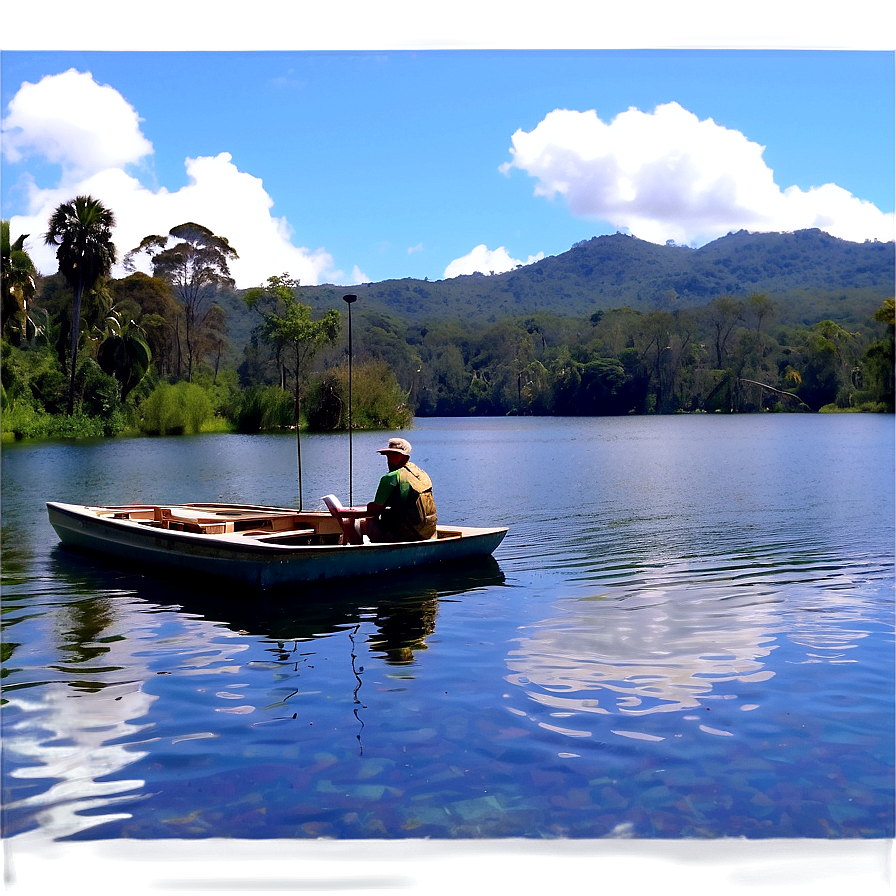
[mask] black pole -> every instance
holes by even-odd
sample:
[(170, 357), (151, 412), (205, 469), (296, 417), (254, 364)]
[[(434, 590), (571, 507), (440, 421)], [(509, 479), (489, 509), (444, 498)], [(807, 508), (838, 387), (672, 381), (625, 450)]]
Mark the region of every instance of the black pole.
[(349, 506), (353, 506), (353, 486), (352, 427), (352, 363), (353, 357), (352, 334), (352, 304), (358, 300), (356, 295), (351, 294), (343, 296), (343, 300), (348, 304), (348, 343), (349, 355), (348, 378), (348, 420), (349, 442)]

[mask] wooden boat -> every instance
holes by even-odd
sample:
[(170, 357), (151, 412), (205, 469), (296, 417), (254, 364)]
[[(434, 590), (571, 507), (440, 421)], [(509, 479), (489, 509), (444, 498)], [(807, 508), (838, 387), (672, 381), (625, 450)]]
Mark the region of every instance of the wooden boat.
[(217, 577), (264, 587), (376, 574), (412, 567), (461, 561), (491, 555), (503, 539), (508, 529), (439, 525), (433, 539), (418, 542), (342, 544), (342, 520), (363, 514), (360, 508), (335, 508), (331, 511), (309, 511), (254, 505), (190, 503), (182, 504), (95, 506), (47, 502), (49, 520), (64, 545), (100, 553), (146, 567), (174, 569), (193, 574)]

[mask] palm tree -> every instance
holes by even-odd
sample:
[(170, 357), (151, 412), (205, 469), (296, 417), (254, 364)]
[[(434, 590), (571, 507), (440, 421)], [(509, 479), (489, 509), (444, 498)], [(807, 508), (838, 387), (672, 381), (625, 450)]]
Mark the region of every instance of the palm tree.
[(24, 247), (24, 242), (28, 235), (20, 235), (13, 244), (10, 235), (10, 222), (3, 219), (0, 234), (0, 255), (2, 255), (2, 313), (2, 335), (14, 345), (19, 345), (23, 338), (28, 338), (30, 318), (28, 304), (35, 294), (36, 290), (35, 282), (37, 274), (34, 264)]
[(60, 204), (50, 218), (48, 230), (44, 237), (46, 245), (55, 245), (59, 269), (74, 293), (71, 342), (71, 362), (68, 413), (73, 414), (77, 352), (79, 339), (81, 303), (84, 292), (93, 289), (99, 279), (108, 274), (116, 259), (115, 247), (112, 241), (112, 229), (115, 224), (114, 213), (99, 201), (89, 196), (78, 196), (72, 201)]

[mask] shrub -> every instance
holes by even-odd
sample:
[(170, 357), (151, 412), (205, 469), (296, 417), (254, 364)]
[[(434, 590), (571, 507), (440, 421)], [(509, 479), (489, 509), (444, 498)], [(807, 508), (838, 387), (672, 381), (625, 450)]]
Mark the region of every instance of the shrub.
[(0, 362), (0, 371), (2, 371), (2, 383), (9, 399), (14, 402), (23, 400), (28, 404), (35, 404), (50, 414), (66, 412), (68, 396), (68, 381), (61, 368), (57, 359), (49, 352), (34, 349), (29, 346), (13, 347), (4, 342)]
[(32, 439), (74, 439), (112, 437), (122, 432), (125, 427), (125, 417), (119, 409), (107, 417), (86, 415), (81, 412), (73, 415), (63, 414), (48, 414), (27, 404), (18, 403), (3, 410), (2, 425), (4, 437), (11, 435), (15, 440)]
[(174, 385), (160, 383), (139, 407), (141, 417), (140, 428), (145, 434), (156, 435), (170, 435), (199, 432), (203, 424), (213, 416), (212, 402), (204, 389), (196, 384), (181, 382)]
[(124, 428), (124, 418), (120, 411), (116, 411), (108, 417), (91, 416), (80, 413), (72, 415), (54, 415), (50, 417), (46, 435), (48, 438), (69, 439), (97, 438), (114, 436)]
[(36, 409), (26, 402), (14, 402), (4, 407), (2, 415), (2, 429), (4, 434), (12, 434), (16, 440), (46, 437), (50, 420), (49, 415)]
[(214, 415), (230, 420), (235, 420), (239, 412), (241, 399), (238, 376), (235, 370), (227, 369), (220, 370), (215, 380), (207, 370), (203, 368), (194, 375), (193, 382), (201, 386), (209, 396), (212, 403)]
[[(406, 428), (412, 422), (413, 414), (407, 403), (408, 395), (401, 388), (392, 369), (384, 362), (369, 362), (354, 367), (352, 379), (352, 427), (362, 430)], [(326, 372), (311, 388), (306, 403), (309, 429), (322, 431), (343, 430), (348, 428), (348, 370), (346, 365)]]
[(236, 415), (235, 423), (239, 432), (250, 433), (294, 426), (294, 401), (292, 396), (277, 386), (269, 385), (267, 386), (251, 386), (243, 392), (239, 409)]
[(78, 367), (77, 385), (81, 398), (81, 411), (89, 416), (111, 417), (119, 409), (120, 403), (118, 381), (112, 376), (105, 373), (94, 360), (88, 359)]

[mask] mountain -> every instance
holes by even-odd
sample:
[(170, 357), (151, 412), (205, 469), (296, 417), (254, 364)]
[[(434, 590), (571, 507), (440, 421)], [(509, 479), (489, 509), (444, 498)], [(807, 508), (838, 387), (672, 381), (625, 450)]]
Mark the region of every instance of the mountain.
[[(581, 317), (624, 306), (643, 311), (701, 306), (722, 295), (743, 297), (762, 292), (778, 304), (780, 322), (811, 324), (828, 317), (847, 324), (865, 321), (886, 297), (893, 297), (896, 278), (896, 247), (893, 242), (855, 243), (835, 238), (819, 229), (783, 233), (734, 232), (697, 249), (668, 244), (659, 245), (621, 234), (602, 236), (578, 243), (564, 253), (496, 275), (473, 274), (440, 281), (404, 279), (346, 287), (327, 285), (301, 288), (302, 299), (316, 310), (343, 307), (342, 296), (348, 292), (359, 295), (355, 313), (383, 313), (414, 324), (445, 319), (486, 322), (509, 316), (526, 316), (539, 313)], [(232, 339), (241, 345), (253, 323), (237, 300), (228, 307)]]

